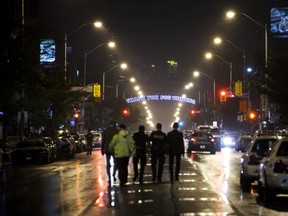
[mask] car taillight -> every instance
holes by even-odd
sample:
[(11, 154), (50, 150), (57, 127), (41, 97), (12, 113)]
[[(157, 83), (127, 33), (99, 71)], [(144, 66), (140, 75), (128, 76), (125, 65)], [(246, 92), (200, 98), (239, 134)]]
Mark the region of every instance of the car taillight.
[(190, 141), (194, 142), (195, 140), (195, 138), (191, 137), (190, 136), (189, 141)]
[(274, 165), (273, 171), (276, 173), (288, 173), (287, 165), (281, 160), (277, 160)]
[(259, 165), (260, 163), (260, 158), (256, 156), (258, 155), (255, 154), (251, 154), (248, 158), (248, 164), (251, 165)]

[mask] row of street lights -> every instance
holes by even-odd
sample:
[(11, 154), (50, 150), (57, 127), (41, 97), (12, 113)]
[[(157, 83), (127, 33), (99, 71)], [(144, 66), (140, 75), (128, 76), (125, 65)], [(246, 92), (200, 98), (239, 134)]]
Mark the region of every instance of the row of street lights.
[[(99, 29), (103, 29), (103, 25), (101, 21), (97, 21), (93, 23), (86, 23), (81, 25), (69, 34), (65, 33), (64, 44), (64, 77), (65, 83), (67, 80), (67, 43), (68, 37), (69, 37), (80, 30), (89, 25), (94, 24), (95, 27)], [(105, 42), (100, 44), (94, 48), (90, 50), (84, 54), (84, 59), (83, 80), (83, 88), (85, 88), (95, 84), (88, 84), (87, 86), (87, 58), (89, 54), (90, 54), (99, 48), (105, 45), (112, 49), (116, 47), (116, 43), (113, 41), (108, 41), (110, 42)], [(102, 92), (101, 97), (104, 102), (105, 98), (105, 81), (106, 73), (107, 73), (113, 70), (118, 67), (119, 67), (124, 70), (128, 67), (126, 63), (120, 63), (122, 64), (117, 64), (102, 73)], [(82, 112), (81, 110), (82, 115), (83, 127), (80, 129), (84, 130), (85, 128), (85, 99), (83, 102), (82, 108)]]
[[(228, 11), (226, 14), (226, 18), (230, 19), (234, 18), (236, 14), (242, 15), (255, 23), (263, 29), (264, 29), (265, 37), (265, 68), (269, 67), (268, 66), (268, 43), (267, 24), (263, 25), (248, 15), (244, 13), (240, 12)], [(225, 63), (229, 65), (229, 89), (232, 93), (233, 69), (233, 63), (228, 61), (224, 58), (219, 55), (215, 54), (210, 53), (212, 52), (208, 52), (204, 55), (206, 59), (210, 59), (214, 56), (218, 58), (224, 62)], [(213, 102), (214, 108), (215, 110), (216, 100), (216, 92), (215, 75), (212, 77), (205, 73), (204, 72), (194, 71), (193, 76), (197, 77), (201, 74), (203, 75), (212, 81), (213, 81)], [(245, 71), (246, 69), (246, 57), (245, 50), (242, 49), (234, 43), (229, 40), (226, 39), (225, 41), (241, 52), (243, 56), (243, 80), (245, 83), (246, 77)], [(267, 96), (261, 95), (261, 105), (259, 106), (263, 106), (264, 103), (266, 107), (261, 107), (260, 110), (263, 111), (263, 110), (267, 113), (265, 114), (267, 117), (268, 107), (268, 101)], [(217, 37), (212, 41), (217, 45), (221, 44), (223, 38)], [(215, 112), (214, 114), (214, 120), (215, 118)]]
[(81, 25), (73, 31), (70, 33), (66, 33), (65, 31), (64, 40), (64, 78), (66, 82), (67, 79), (67, 49), (68, 37), (69, 37), (80, 30), (89, 25), (92, 25), (93, 24), (96, 28), (101, 29), (103, 28), (103, 25), (101, 21), (97, 21), (93, 23), (85, 23)]

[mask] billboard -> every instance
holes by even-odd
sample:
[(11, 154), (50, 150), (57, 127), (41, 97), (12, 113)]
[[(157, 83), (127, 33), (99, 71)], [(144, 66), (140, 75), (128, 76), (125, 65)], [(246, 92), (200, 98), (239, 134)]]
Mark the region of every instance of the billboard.
[(41, 40), (40, 41), (40, 62), (41, 64), (50, 63), (54, 63), (56, 58), (55, 55), (56, 49), (55, 40), (51, 39), (43, 39)]
[(271, 8), (270, 13), (270, 31), (274, 37), (287, 38), (288, 38), (288, 7), (274, 7), (276, 8)]

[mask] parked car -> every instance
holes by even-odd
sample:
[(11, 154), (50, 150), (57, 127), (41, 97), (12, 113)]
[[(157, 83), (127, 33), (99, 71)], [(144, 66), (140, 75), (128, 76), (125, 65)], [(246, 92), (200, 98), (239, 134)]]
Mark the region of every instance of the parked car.
[(216, 152), (216, 148), (215, 139), (214, 139), (212, 134), (208, 132), (202, 131), (195, 131), (190, 137), (188, 143), (188, 145), (187, 154), (190, 155), (192, 151), (206, 151), (211, 153), (209, 154), (215, 154)]
[(79, 142), (81, 142), (82, 150), (82, 151), (86, 151), (87, 149), (87, 142), (85, 134), (79, 134)]
[(26, 138), (19, 142), (16, 146), (12, 151), (11, 153), (12, 163), (14, 164), (18, 164), (27, 162), (34, 163), (49, 163), (56, 160), (57, 156), (57, 149), (51, 137), (40, 137), (36, 138)]
[(288, 180), (287, 182), (288, 176), (288, 138), (283, 138), (274, 143), (272, 147), (269, 150), (267, 156), (263, 158), (259, 166), (258, 194), (259, 198), (263, 200), (272, 200), (278, 194), (288, 194)]
[(95, 148), (99, 148), (101, 147), (102, 139), (102, 132), (96, 131), (92, 131), (90, 132), (94, 135), (92, 147)]
[(62, 158), (64, 157), (66, 159), (74, 158), (75, 156), (75, 147), (74, 143), (69, 140), (70, 139), (65, 136), (59, 136), (54, 139), (54, 143), (56, 144), (58, 154), (58, 158)]
[(19, 136), (7, 136), (5, 143), (5, 149), (9, 149), (8, 150), (15, 148), (18, 143), (20, 139), (19, 140)]
[(82, 141), (81, 143), (80, 138), (80, 137), (78, 133), (72, 133), (70, 134), (74, 140), (75, 146), (75, 152), (79, 153), (83, 151)]
[(251, 183), (257, 180), (258, 180), (258, 178), (259, 174), (258, 174), (260, 161), (267, 155), (269, 149), (277, 139), (277, 137), (275, 136), (259, 136), (254, 139), (247, 147), (246, 152), (241, 156), (240, 163), (240, 185), (242, 189), (242, 190), (246, 191), (250, 189), (250, 187)]
[(235, 146), (235, 151), (239, 151), (244, 152), (249, 144), (253, 140), (252, 135), (240, 135), (236, 141)]

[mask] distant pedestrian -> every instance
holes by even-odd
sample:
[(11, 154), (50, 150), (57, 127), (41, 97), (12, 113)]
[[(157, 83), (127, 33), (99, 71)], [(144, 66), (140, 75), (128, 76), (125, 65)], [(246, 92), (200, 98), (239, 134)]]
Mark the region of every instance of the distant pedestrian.
[[(156, 181), (156, 176), (157, 180), (160, 184), (162, 181), (162, 176), (163, 168), (165, 161), (165, 153), (167, 145), (167, 138), (166, 134), (162, 131), (162, 125), (161, 123), (157, 123), (156, 127), (156, 131), (152, 131), (150, 135), (149, 140), (151, 143), (151, 157), (152, 177), (152, 181)], [(158, 164), (158, 172), (157, 169), (157, 162)], [(156, 175), (157, 172), (157, 176)]]
[[(136, 149), (136, 153), (133, 158), (133, 160), (134, 176), (133, 181), (136, 181), (139, 175), (139, 183), (141, 184), (143, 183), (143, 179), (144, 171), (147, 161), (147, 155), (146, 157), (147, 149), (146, 151), (148, 144), (149, 140), (149, 136), (146, 134), (145, 133), (145, 127), (142, 125), (140, 125), (137, 132), (133, 134), (133, 138), (135, 142)], [(140, 160), (140, 173), (138, 173), (138, 164)]]
[(115, 121), (111, 121), (110, 120), (109, 127), (103, 131), (102, 136), (101, 151), (102, 155), (106, 154), (106, 171), (108, 179), (108, 183), (110, 186), (112, 182), (111, 179), (111, 159), (113, 159), (114, 166), (113, 169), (113, 174), (112, 172), (114, 183), (116, 180), (116, 172), (117, 168), (115, 162), (113, 154), (110, 152), (109, 148), (109, 144), (112, 140), (113, 136), (119, 132), (119, 131), (116, 126), (116, 122)]
[(179, 131), (178, 130), (179, 125), (176, 121), (173, 125), (173, 130), (169, 132), (168, 132), (167, 136), (168, 140), (168, 145), (169, 163), (170, 181), (173, 182), (174, 180), (174, 157), (176, 160), (175, 177), (175, 181), (179, 181), (179, 176), (181, 160), (181, 155), (185, 154), (184, 153), (184, 140), (183, 133)]
[(112, 140), (109, 145), (109, 150), (114, 154), (115, 160), (116, 165), (118, 169), (118, 177), (120, 181), (120, 187), (121, 187), (125, 186), (128, 180), (128, 170), (129, 158), (134, 154), (135, 150), (135, 143), (132, 137), (128, 132), (125, 125), (121, 124), (119, 127), (119, 131), (117, 134), (113, 136)]
[(92, 154), (93, 144), (93, 140), (94, 136), (91, 132), (91, 129), (88, 129), (88, 133), (86, 134), (87, 146), (87, 155), (91, 155)]

